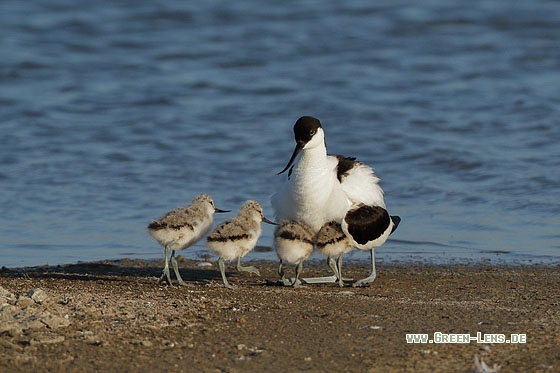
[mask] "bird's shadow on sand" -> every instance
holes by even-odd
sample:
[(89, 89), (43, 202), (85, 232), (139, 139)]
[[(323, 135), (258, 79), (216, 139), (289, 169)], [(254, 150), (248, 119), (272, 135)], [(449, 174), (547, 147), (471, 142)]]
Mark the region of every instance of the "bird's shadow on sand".
[[(106, 260), (95, 262), (81, 262), (74, 264), (12, 268), (0, 267), (0, 277), (30, 279), (62, 279), (74, 281), (102, 282), (117, 282), (128, 281), (132, 278), (139, 281), (152, 282), (157, 285), (167, 286), (167, 281), (161, 281), (163, 272), (164, 260), (120, 259), (118, 260)], [(212, 282), (222, 283), (221, 275), (215, 262), (199, 262), (186, 259), (180, 257), (178, 261), (180, 274), (186, 284), (197, 285), (206, 285)], [(227, 278), (235, 280), (247, 275), (238, 273), (233, 264), (227, 264)], [(170, 272), (173, 285), (178, 285), (174, 272), (170, 265)], [(259, 285), (259, 281), (255, 281), (255, 285)]]
[[(147, 279), (159, 283), (158, 279), (162, 276), (163, 270), (163, 260), (159, 261), (155, 260), (151, 261), (128, 259), (122, 259), (120, 260), (106, 260), (98, 262), (81, 262), (74, 264), (70, 264), (50, 266), (46, 265), (42, 266), (15, 268), (14, 269), (3, 267), (0, 270), (0, 277), (47, 279), (61, 279), (81, 281), (122, 281), (130, 278)], [(191, 263), (183, 263), (187, 260), (179, 260), (179, 269), (181, 276), (185, 282), (207, 282), (211, 280), (221, 280), (221, 276), (216, 265), (201, 266)], [(175, 285), (177, 284), (174, 273), (172, 268), (170, 268), (171, 275)]]

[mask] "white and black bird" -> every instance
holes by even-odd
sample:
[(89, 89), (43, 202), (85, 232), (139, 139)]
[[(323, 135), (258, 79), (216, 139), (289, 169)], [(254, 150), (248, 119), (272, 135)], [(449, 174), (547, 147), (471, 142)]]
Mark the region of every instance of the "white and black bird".
[[(327, 223), (334, 221), (340, 223), (343, 231), (351, 240), (354, 247), (363, 250), (371, 250), (372, 270), (369, 276), (357, 282), (357, 286), (366, 285), (372, 282), (376, 276), (374, 254), (374, 249), (382, 245), (398, 225), (401, 219), (396, 216), (391, 217), (387, 211), (384, 199), (383, 191), (379, 185), (379, 179), (370, 167), (350, 157), (327, 154), (324, 131), (319, 120), (309, 116), (303, 116), (296, 121), (294, 128), (296, 145), (288, 164), (279, 174), (290, 170), (287, 182), (271, 199), (272, 205), (276, 212), (276, 219), (300, 221), (310, 226), (313, 231), (317, 232)], [(294, 166), (297, 156), (301, 156)]]
[[(305, 223), (287, 220), (282, 222), (275, 230), (274, 235), (274, 243), (275, 249), (280, 260), (279, 271), (282, 283), (296, 287), (301, 285), (299, 279), (303, 266), (303, 261), (313, 254), (314, 246), (314, 233), (310, 227)], [(283, 267), (284, 263), (295, 264), (295, 279), (286, 281), (284, 268)]]
[(253, 273), (260, 275), (257, 268), (250, 266), (245, 267), (241, 265), (241, 259), (251, 251), (255, 246), (262, 232), (261, 226), (261, 222), (264, 222), (275, 225), (275, 223), (264, 217), (261, 205), (257, 201), (249, 200), (244, 203), (236, 216), (219, 224), (207, 238), (206, 246), (218, 255), (218, 264), (225, 288), (236, 288), (228, 283), (225, 272), (224, 260), (232, 260), (237, 259), (237, 270)]
[(172, 285), (169, 269), (170, 260), (180, 286), (185, 284), (179, 273), (177, 261), (174, 255), (176, 251), (185, 249), (197, 242), (212, 228), (214, 212), (223, 213), (230, 211), (218, 209), (214, 206), (213, 198), (206, 194), (201, 194), (196, 196), (188, 206), (175, 209), (165, 214), (162, 218), (152, 221), (148, 226), (148, 233), (164, 247), (165, 263), (162, 276), (160, 280), (167, 279), (169, 285)]

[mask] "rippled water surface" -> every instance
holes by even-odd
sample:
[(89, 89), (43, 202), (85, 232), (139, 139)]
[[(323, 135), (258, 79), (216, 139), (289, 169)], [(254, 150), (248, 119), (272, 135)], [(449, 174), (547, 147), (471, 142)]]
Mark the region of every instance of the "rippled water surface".
[[(506, 0), (397, 2), (327, 1), (284, 1), (265, 6), (253, 0), (193, 2), (177, 1), (29, 1), (1, 2), (0, 11), (0, 265), (10, 267), (119, 258), (161, 258), (164, 251), (146, 234), (145, 225), (168, 210), (187, 203), (199, 192), (211, 193), (219, 208), (236, 210), (247, 198), (261, 201), (269, 218), (273, 216), (268, 197), (285, 177), (274, 175), (285, 165), (293, 149), (292, 125), (300, 115), (314, 115), (322, 120), (330, 152), (354, 156), (373, 166), (381, 179), (390, 212), (404, 218), (400, 227), (378, 254), (379, 260), (489, 260), (509, 262), (556, 262), (560, 259), (560, 2), (552, 1), (511, 2)], [(208, 252), (202, 242), (182, 254), (195, 259)], [(265, 226), (259, 245), (272, 246), (272, 227)], [(246, 257), (276, 259), (273, 251), (261, 250)], [(355, 252), (352, 259), (365, 260), (367, 253)], [(217, 221), (231, 216), (216, 215)]]

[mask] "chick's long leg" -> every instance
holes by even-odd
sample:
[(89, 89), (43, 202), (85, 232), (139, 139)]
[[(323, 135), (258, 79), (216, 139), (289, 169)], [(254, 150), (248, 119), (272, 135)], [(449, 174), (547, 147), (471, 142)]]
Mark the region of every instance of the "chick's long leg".
[[(171, 262), (175, 273), (179, 283), (179, 285), (185, 285), (185, 283), (181, 277), (178, 269), (178, 265), (177, 261), (175, 257), (175, 250), (172, 250), (171, 255)], [(168, 272), (169, 274), (169, 270), (168, 268)]]
[(172, 241), (172, 242), (164, 246), (164, 262), (165, 262), (164, 266), (163, 273), (159, 280), (161, 282), (165, 280), (165, 278), (166, 278), (169, 285), (172, 286), (172, 284), (169, 269), (169, 259), (171, 249), (170, 248), (175, 242), (176, 241)]
[(327, 263), (330, 268), (335, 274), (331, 276), (322, 277), (302, 278), (293, 278), (283, 279), (284, 286), (297, 286), (297, 283), (317, 284), (328, 283), (334, 283), (338, 278), (336, 265), (334, 259), (327, 258)]
[(340, 277), (336, 260), (335, 259), (335, 258), (329, 256), (327, 259), (327, 263), (329, 267), (337, 278), (341, 278)]
[(302, 286), (302, 282), (299, 279), (301, 272), (302, 274), (303, 266), (303, 259), (301, 259), (297, 264), (295, 270), (295, 274), (296, 276), (294, 281), (291, 286), (296, 288)]
[(341, 268), (342, 266), (342, 262), (343, 254), (339, 254), (341, 255), (337, 258), (336, 268), (337, 266), (337, 272), (339, 284), (340, 287), (343, 287), (344, 285)]
[(242, 266), (241, 263), (241, 257), (239, 257), (237, 261), (237, 270), (240, 272), (246, 272), (253, 273), (259, 276), (260, 276), (260, 272), (259, 271), (256, 267), (250, 266)]
[(220, 270), (223, 282), (225, 287), (229, 289), (236, 289), (236, 286), (230, 285), (226, 277), (225, 271), (225, 267), (222, 256), (221, 258), (220, 256), (218, 260), (218, 265)]

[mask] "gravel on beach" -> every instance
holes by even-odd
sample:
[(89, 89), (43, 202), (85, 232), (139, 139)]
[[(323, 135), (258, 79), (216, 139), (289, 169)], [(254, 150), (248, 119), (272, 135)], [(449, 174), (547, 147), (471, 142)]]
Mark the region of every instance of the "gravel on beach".
[[(179, 257), (179, 267), (187, 286), (168, 286), (159, 282), (163, 261), (124, 260), (0, 270), (0, 371), (12, 372), (41, 371), (91, 372), (96, 371), (174, 372), (321, 371), (361, 372), (414, 371), (496, 372), (501, 371), (560, 371), (560, 272), (558, 266), (536, 265), (526, 266), (395, 264), (380, 264), (376, 281), (367, 288), (339, 287), (333, 284), (307, 285), (300, 288), (277, 286), (277, 262), (249, 262), (259, 268), (261, 276), (237, 273), (232, 264), (228, 264), (228, 277), (237, 290), (224, 289), (216, 263), (198, 262)], [(434, 342), (466, 335), (479, 339), (464, 343), (407, 343), (407, 334), (426, 334)], [(358, 279), (368, 275), (368, 265), (352, 263), (344, 266), (344, 276)], [(304, 277), (328, 275), (325, 263), (311, 262), (304, 268)], [(524, 334), (526, 343), (502, 343), (500, 338), (522, 340)]]

